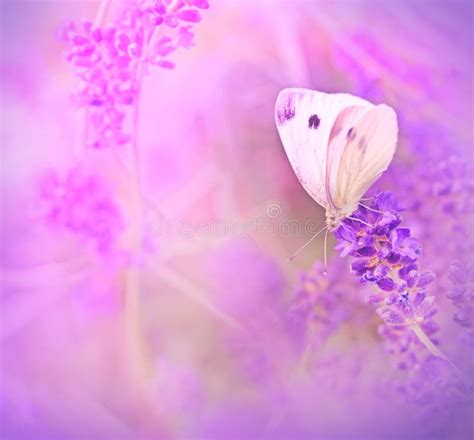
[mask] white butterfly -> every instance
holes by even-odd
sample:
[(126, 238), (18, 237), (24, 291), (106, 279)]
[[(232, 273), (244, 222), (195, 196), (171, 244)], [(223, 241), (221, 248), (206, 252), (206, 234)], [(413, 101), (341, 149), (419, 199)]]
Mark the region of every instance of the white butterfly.
[(388, 167), (395, 152), (398, 133), (397, 117), (393, 109), (385, 104), (375, 105), (361, 98), (341, 93), (331, 94), (305, 89), (292, 88), (281, 90), (276, 101), (275, 114), (277, 127), (288, 158), (300, 182), (313, 199), (326, 210), (326, 230), (335, 230), (343, 219), (350, 216), (357, 208), (363, 195)]

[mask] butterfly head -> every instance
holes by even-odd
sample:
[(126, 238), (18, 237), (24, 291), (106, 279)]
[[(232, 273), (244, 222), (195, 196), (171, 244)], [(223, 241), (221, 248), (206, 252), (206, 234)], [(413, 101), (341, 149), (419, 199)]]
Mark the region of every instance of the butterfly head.
[(338, 228), (343, 220), (352, 214), (357, 208), (357, 204), (354, 206), (347, 206), (341, 209), (335, 208), (331, 208), (326, 211), (326, 224), (329, 230), (332, 231)]
[(337, 229), (341, 222), (344, 218), (345, 216), (342, 215), (341, 211), (331, 211), (333, 212), (328, 212), (326, 216), (326, 224), (329, 229), (329, 230), (333, 230)]

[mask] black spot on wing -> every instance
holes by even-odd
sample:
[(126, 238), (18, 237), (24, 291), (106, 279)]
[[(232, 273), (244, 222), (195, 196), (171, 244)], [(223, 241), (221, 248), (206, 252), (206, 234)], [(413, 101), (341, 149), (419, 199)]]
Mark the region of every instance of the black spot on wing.
[(308, 127), (310, 128), (317, 129), (320, 124), (321, 121), (319, 117), (315, 114), (313, 115), (311, 115), (308, 121)]
[(349, 141), (353, 141), (355, 139), (356, 135), (356, 133), (354, 127), (352, 127), (348, 130), (347, 134), (347, 138)]

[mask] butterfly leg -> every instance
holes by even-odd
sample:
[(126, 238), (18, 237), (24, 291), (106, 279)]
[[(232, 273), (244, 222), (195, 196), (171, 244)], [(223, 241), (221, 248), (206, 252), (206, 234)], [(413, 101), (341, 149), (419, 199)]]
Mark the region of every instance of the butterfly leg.
[(372, 225), (360, 219), (354, 217), (348, 216), (349, 217), (345, 217), (354, 221), (357, 221), (371, 228), (375, 227), (373, 226), (375, 225)]
[(324, 240), (324, 269), (323, 274), (326, 275), (327, 275), (328, 270), (327, 269), (327, 241), (329, 229), (326, 229)]
[(368, 206), (364, 204), (359, 202), (359, 205), (369, 210), (374, 212), (383, 214), (383, 212), (375, 209), (371, 208)]

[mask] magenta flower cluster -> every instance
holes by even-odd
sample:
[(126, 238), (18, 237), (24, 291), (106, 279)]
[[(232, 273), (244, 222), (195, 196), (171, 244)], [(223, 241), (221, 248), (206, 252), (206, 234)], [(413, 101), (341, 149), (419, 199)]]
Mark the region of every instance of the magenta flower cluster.
[(107, 148), (130, 142), (132, 129), (126, 127), (127, 110), (137, 104), (142, 77), (148, 65), (153, 65), (168, 69), (175, 67), (169, 56), (180, 47), (191, 48), (194, 44), (193, 24), (201, 20), (199, 9), (205, 9), (209, 7), (207, 0), (180, 0), (176, 1), (142, 0), (131, 4), (112, 25), (96, 26), (89, 21), (79, 24), (72, 22), (65, 25), (60, 34), (62, 40), (68, 43), (69, 47), (66, 54), (66, 60), (75, 67), (80, 80), (80, 86), (75, 98), (78, 105), (88, 109), (88, 125), (86, 129), (87, 146), (94, 148)]
[(57, 172), (52, 171), (43, 176), (40, 186), (40, 202), (41, 214), (46, 222), (55, 228), (67, 231), (79, 237), (81, 241), (91, 244), (93, 248), (100, 253), (109, 253), (117, 242), (124, 225), (119, 206), (114, 200), (111, 192), (98, 176), (87, 172), (79, 165), (69, 170), (65, 176), (60, 176)]
[(427, 296), (427, 287), (435, 278), (433, 272), (419, 270), (418, 259), (422, 251), (420, 243), (412, 236), (409, 228), (401, 227), (400, 209), (393, 194), (388, 192), (382, 192), (373, 198), (369, 206), (362, 206), (352, 215), (353, 219), (345, 219), (334, 233), (339, 242), (336, 248), (343, 257), (347, 255), (354, 257), (351, 267), (352, 271), (359, 276), (361, 282), (373, 284), (378, 289), (367, 298), (368, 303), (377, 305), (377, 312), (387, 324), (397, 326), (406, 326), (423, 323), (431, 318), (435, 313), (433, 296)]

